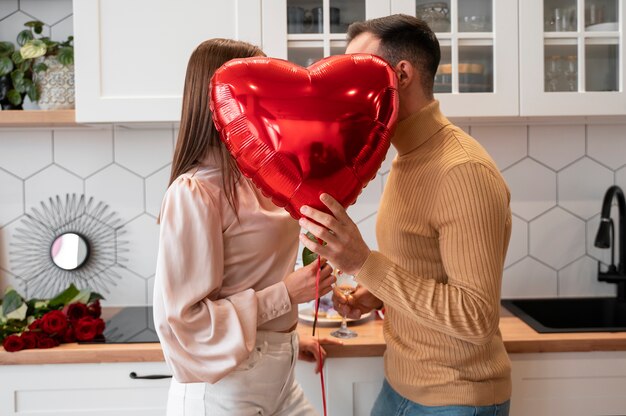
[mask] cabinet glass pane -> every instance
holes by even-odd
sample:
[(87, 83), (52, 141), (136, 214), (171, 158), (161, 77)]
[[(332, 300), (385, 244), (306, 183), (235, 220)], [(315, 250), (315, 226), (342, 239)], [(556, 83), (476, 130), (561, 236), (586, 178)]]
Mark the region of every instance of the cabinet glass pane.
[(585, 31), (617, 31), (619, 22), (618, 15), (618, 0), (585, 0)]
[(336, 42), (340, 44), (339, 45), (335, 45), (331, 44), (330, 51), (330, 55), (332, 56), (345, 54), (346, 46), (345, 47), (345, 42)]
[(459, 63), (458, 67), (459, 79), (459, 92), (463, 93), (480, 92), (493, 92), (493, 46), (459, 46)]
[(288, 60), (301, 66), (306, 67), (310, 66), (315, 62), (323, 58), (323, 47), (288, 47)]
[(330, 0), (330, 8), (329, 12), (330, 24), (330, 33), (345, 33), (350, 24), (357, 21), (365, 21), (365, 0)]
[(594, 45), (586, 45), (585, 52), (586, 56), (585, 69), (585, 82), (587, 91), (618, 91), (619, 83), (618, 77), (619, 69), (618, 57), (619, 59), (618, 45)]
[(577, 4), (576, 0), (544, 0), (544, 30), (547, 32), (552, 32), (577, 31)]
[(573, 92), (578, 91), (578, 67), (577, 46), (575, 45), (548, 45), (545, 47), (544, 62), (544, 80), (545, 78), (544, 88), (545, 92), (565, 92), (569, 91)]
[(315, 33), (323, 33), (323, 20), (320, 18), (322, 14), (322, 0), (287, 0), (287, 22), (288, 34)]
[(434, 32), (450, 32), (450, 2), (449, 0), (438, 2), (434, 2), (427, 0), (416, 0), (416, 16), (425, 21)]
[(492, 32), (493, 0), (464, 0), (458, 2), (459, 13), (458, 14), (458, 26), (460, 32)]
[(448, 46), (441, 46), (441, 55), (440, 64), (438, 68), (437, 74), (435, 75), (433, 92), (437, 93), (452, 93), (452, 76), (451, 53), (451, 48)]

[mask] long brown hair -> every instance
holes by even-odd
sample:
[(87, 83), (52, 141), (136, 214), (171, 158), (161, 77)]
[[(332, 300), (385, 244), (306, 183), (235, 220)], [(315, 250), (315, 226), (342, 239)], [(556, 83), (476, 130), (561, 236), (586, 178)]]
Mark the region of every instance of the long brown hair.
[(186, 73), (182, 105), (182, 111), (177, 142), (172, 163), (170, 178), (168, 186), (180, 175), (196, 167), (209, 151), (214, 152), (221, 163), (223, 189), (230, 205), (237, 213), (237, 196), (235, 192), (235, 185), (241, 174), (225, 146), (219, 138), (219, 134), (214, 125), (209, 105), (209, 83), (215, 71), (226, 62), (232, 59), (259, 56), (264, 56), (263, 52), (256, 46), (240, 41), (216, 38), (202, 42), (193, 52), (189, 60)]

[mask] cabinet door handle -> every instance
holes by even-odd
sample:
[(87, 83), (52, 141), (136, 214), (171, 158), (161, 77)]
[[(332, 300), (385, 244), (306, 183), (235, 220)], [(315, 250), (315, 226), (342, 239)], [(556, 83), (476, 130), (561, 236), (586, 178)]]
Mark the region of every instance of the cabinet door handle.
[(131, 372), (128, 376), (132, 379), (147, 379), (152, 380), (169, 378), (173, 377), (170, 375), (162, 375), (156, 374), (152, 375), (140, 376), (135, 372)]

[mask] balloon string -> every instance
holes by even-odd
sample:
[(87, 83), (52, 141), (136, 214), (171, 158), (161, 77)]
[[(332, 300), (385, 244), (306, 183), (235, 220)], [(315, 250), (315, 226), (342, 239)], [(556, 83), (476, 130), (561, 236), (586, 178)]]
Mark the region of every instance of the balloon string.
[(318, 356), (320, 357), (319, 364), (319, 368), (321, 387), (322, 400), (323, 404), (324, 416), (327, 416), (327, 407), (325, 393), (325, 384), (323, 371), (322, 350), (321, 344), (319, 340), (319, 331), (317, 335), (318, 345)]
[[(320, 302), (319, 289), (320, 278), (321, 264), (321, 258), (318, 254), (317, 261), (317, 268), (315, 286), (315, 309), (313, 325), (312, 332), (312, 336), (315, 336), (316, 327), (318, 319), (319, 307)], [(318, 240), (321, 245), (321, 241), (319, 238)]]
[[(318, 352), (319, 362), (318, 366), (320, 377), (321, 388), (324, 416), (327, 416), (327, 407), (325, 393), (325, 384), (323, 371), (322, 350), (321, 344), (319, 338), (319, 330), (317, 334), (318, 348)], [(318, 255), (317, 261), (316, 284), (316, 299), (314, 320), (313, 327), (313, 336), (315, 336), (315, 330), (318, 317), (320, 298), (319, 293), (319, 289), (321, 266), (321, 256)], [(322, 242), (319, 238), (318, 240), (322, 245)]]

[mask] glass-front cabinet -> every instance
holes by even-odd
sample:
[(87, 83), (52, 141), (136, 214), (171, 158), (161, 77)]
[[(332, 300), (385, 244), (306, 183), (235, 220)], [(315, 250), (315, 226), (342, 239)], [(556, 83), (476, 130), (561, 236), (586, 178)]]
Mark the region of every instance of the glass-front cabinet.
[(428, 23), (437, 36), (441, 47), (441, 62), (435, 78), (435, 88), (436, 98), (440, 100), (444, 113), (449, 116), (507, 116), (519, 114), (518, 100), (517, 8), (517, 0), (445, 0), (441, 1), (421, 0), (392, 0), (392, 13), (403, 13), (419, 17)]
[(520, 31), (521, 115), (622, 115), (626, 113), (626, 96), (624, 92), (625, 67), (624, 62), (624, 0), (522, 0), (520, 5)]
[(441, 101), (443, 110), (447, 116), (498, 116), (519, 114), (518, 96), (517, 47), (517, 0), (448, 0), (436, 2), (425, 0), (273, 0), (263, 2), (263, 15), (279, 16), (266, 25), (263, 21), (263, 48), (269, 56), (287, 59), (302, 66), (308, 66), (324, 57), (344, 53), (346, 45), (346, 32), (350, 23), (396, 13), (403, 13), (420, 17), (426, 21), (436, 33), (441, 45), (442, 59), (435, 81), (436, 98)]
[[(383, 16), (390, 14), (390, 5), (389, 0), (269, 0), (262, 2), (263, 28), (263, 48), (267, 55), (288, 60), (302, 66), (308, 66), (325, 57), (344, 53), (346, 46), (346, 32), (349, 25), (353, 22)], [(271, 21), (266, 22), (265, 16), (271, 17)]]

